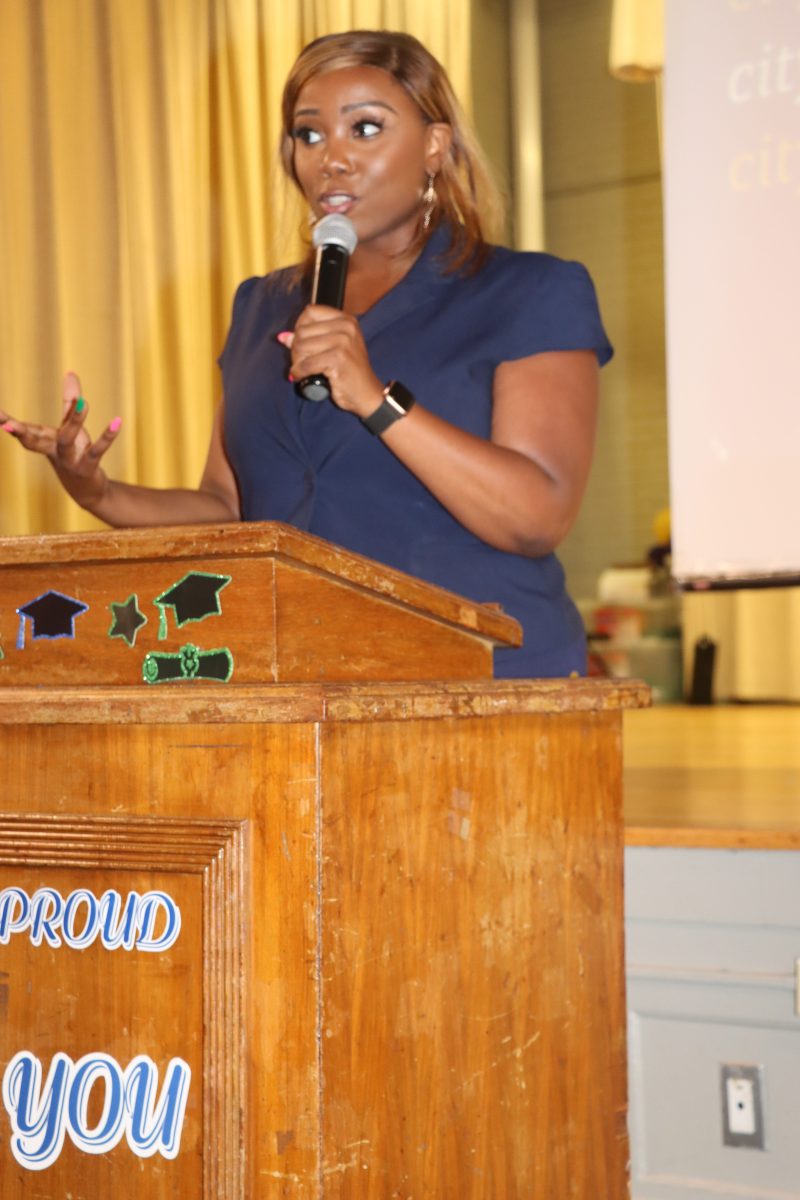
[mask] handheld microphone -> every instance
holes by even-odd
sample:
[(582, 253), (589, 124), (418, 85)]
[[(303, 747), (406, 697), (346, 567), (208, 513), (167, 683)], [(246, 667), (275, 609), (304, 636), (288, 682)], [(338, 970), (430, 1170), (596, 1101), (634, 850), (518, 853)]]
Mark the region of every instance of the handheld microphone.
[[(317, 250), (315, 269), (312, 287), (312, 303), (324, 305), (339, 309), (343, 306), (345, 286), (349, 259), (357, 244), (357, 235), (352, 222), (342, 214), (333, 213), (326, 216), (315, 225), (312, 235), (312, 241)], [(331, 393), (328, 380), (322, 373), (303, 378), (295, 384), (295, 391), (304, 399), (317, 402), (330, 398)]]

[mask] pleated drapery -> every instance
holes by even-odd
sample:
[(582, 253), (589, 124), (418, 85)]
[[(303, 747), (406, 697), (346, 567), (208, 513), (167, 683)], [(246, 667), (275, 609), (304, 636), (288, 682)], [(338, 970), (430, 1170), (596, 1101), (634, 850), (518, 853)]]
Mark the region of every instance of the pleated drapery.
[[(78, 370), (90, 408), (89, 427), (96, 433), (115, 415), (123, 416), (123, 430), (106, 463), (113, 476), (154, 486), (193, 486), (200, 476), (220, 385), (215, 360), (223, 344), (234, 287), (244, 277), (297, 259), (299, 206), (284, 202), (276, 164), (280, 94), (288, 69), (304, 43), (321, 34), (351, 28), (395, 28), (416, 34), (445, 65), (464, 104), (469, 107), (470, 5), (455, 0), (310, 0), (59, 0), (1, 0), (0, 22), (0, 406), (18, 417), (53, 424), (60, 418), (60, 382), (64, 369)], [(0, 535), (87, 529), (98, 524), (69, 501), (47, 465), (3, 434), (0, 444)]]

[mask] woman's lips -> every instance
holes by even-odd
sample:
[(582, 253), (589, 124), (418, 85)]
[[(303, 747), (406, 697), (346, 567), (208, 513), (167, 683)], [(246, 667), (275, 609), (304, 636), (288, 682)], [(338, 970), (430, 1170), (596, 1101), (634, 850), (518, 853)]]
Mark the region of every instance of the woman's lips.
[(320, 197), (319, 204), (326, 214), (336, 213), (347, 214), (356, 202), (356, 198), (350, 194), (341, 192), (329, 192)]

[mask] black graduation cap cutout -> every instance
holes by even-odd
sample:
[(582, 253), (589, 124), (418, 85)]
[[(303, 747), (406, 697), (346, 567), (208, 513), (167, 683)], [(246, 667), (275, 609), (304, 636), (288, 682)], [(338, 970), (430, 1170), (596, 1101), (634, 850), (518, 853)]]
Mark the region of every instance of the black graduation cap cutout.
[(198, 622), (210, 616), (221, 615), (219, 592), (232, 581), (230, 576), (194, 571), (188, 573), (174, 585), (155, 599), (154, 603), (161, 609), (158, 638), (162, 641), (167, 635), (166, 608), (173, 607), (176, 623), (179, 628), (189, 622)]
[(111, 638), (124, 638), (130, 648), (135, 645), (136, 636), (140, 627), (147, 623), (147, 617), (138, 609), (138, 596), (134, 593), (123, 603), (112, 602), (109, 606), (114, 619), (108, 633)]
[(30, 618), (33, 628), (32, 636), (34, 640), (63, 638), (74, 638), (74, 620), (88, 610), (88, 605), (53, 590), (49, 590), (16, 610), (20, 617), (17, 641), (17, 649), (24, 649), (26, 619)]

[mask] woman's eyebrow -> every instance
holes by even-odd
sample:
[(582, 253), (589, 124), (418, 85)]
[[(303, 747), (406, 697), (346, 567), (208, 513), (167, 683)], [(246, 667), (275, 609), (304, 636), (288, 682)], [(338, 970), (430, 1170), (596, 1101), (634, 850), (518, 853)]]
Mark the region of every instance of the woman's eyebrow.
[[(396, 110), (389, 104), (383, 101), (375, 99), (356, 102), (342, 106), (340, 113), (348, 113), (362, 107), (380, 107), (388, 110), (396, 115)], [(294, 115), (294, 119), (305, 116), (318, 116), (321, 111), (317, 108), (305, 108), (296, 110)]]
[(350, 112), (361, 107), (380, 107), (388, 110), (396, 115), (396, 110), (389, 104), (383, 101), (375, 99), (376, 100), (367, 100), (353, 103), (343, 106), (340, 111), (344, 113)]

